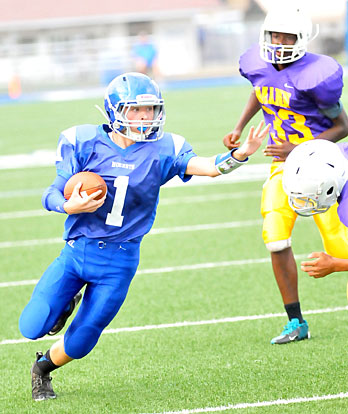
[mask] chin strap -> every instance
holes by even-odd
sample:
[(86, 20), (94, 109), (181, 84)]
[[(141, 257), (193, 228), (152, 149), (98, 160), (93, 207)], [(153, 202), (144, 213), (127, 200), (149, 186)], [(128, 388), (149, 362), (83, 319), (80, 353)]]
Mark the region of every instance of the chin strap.
[(237, 150), (237, 148), (235, 148), (230, 151), (226, 153), (217, 155), (215, 161), (215, 167), (218, 173), (221, 174), (227, 174), (236, 169), (242, 165), (248, 162), (249, 158), (247, 158), (243, 161), (236, 160), (233, 156), (233, 152)]
[(110, 120), (105, 113), (100, 107), (99, 105), (95, 105), (95, 106), (100, 112), (107, 121), (108, 125), (110, 124)]
[(308, 43), (314, 40), (319, 34), (319, 24), (316, 24), (315, 27), (315, 32), (312, 37), (308, 40)]

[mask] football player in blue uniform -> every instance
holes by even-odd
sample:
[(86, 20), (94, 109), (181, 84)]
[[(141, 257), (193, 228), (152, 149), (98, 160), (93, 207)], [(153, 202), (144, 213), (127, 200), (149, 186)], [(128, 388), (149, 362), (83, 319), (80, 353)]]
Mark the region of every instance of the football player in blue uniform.
[[(64, 323), (79, 299), (78, 292), (85, 287), (82, 303), (75, 317), (62, 338), (44, 354), (38, 352), (32, 368), (32, 399), (39, 401), (57, 397), (52, 388), (50, 372), (75, 359), (83, 358), (94, 348), (103, 330), (114, 318), (124, 301), (132, 279), (138, 267), (140, 242), (145, 234), (149, 232), (154, 222), (161, 186), (177, 174), (185, 183), (193, 175), (212, 176), (229, 173), (247, 161), (248, 157), (258, 149), (270, 129), (261, 123), (256, 129), (251, 128), (248, 137), (242, 146), (226, 153), (207, 158), (197, 156), (182, 136), (164, 132), (165, 115), (164, 102), (157, 84), (147, 76), (139, 73), (126, 73), (115, 78), (107, 88), (104, 101), (108, 125), (80, 125), (63, 131), (59, 139), (56, 164), (57, 174), (55, 181), (45, 192), (42, 199), (43, 205), (47, 210), (68, 214), (63, 237), (66, 243), (59, 256), (47, 269), (36, 286), (29, 302), (21, 314), (19, 323), (20, 331), (26, 338), (37, 339), (49, 333), (55, 333), (65, 325), (58, 322), (63, 314)], [(68, 202), (63, 195), (64, 186), (71, 176), (82, 171), (91, 171), (100, 175), (107, 183), (107, 194), (99, 200), (95, 199), (102, 191), (98, 190), (90, 196), (81, 196), (79, 190), (81, 183), (77, 184)]]

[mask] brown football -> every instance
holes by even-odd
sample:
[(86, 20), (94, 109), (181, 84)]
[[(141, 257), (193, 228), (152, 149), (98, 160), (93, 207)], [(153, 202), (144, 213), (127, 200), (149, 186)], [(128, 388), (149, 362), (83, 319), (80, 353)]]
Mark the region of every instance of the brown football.
[(85, 172), (80, 172), (70, 177), (65, 186), (64, 191), (64, 196), (68, 201), (77, 183), (81, 182), (82, 184), (80, 191), (80, 195), (83, 196), (89, 195), (99, 190), (102, 190), (102, 193), (96, 197), (97, 200), (103, 197), (107, 191), (107, 187), (105, 182), (103, 178), (99, 175), (95, 173), (88, 171), (83, 171)]

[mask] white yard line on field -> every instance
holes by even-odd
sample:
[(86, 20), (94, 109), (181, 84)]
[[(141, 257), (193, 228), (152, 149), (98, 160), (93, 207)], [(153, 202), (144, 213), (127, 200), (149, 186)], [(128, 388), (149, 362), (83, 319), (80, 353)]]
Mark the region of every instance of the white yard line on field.
[[(16, 219), (23, 218), (39, 217), (44, 216), (49, 216), (50, 214), (51, 213), (44, 209), (39, 209), (41, 210), (30, 210), (16, 211), (0, 213), (0, 220)], [(55, 215), (51, 214), (52, 218)]]
[(201, 413), (220, 412), (230, 410), (234, 410), (243, 409), (264, 407), (271, 406), (276, 406), (294, 404), (312, 402), (328, 400), (343, 399), (348, 398), (348, 392), (340, 392), (342, 393), (317, 396), (307, 397), (297, 397), (289, 399), (281, 399), (270, 401), (260, 401), (253, 403), (248, 403), (230, 404), (223, 406), (214, 407), (210, 407), (191, 409), (187, 409), (176, 411), (161, 411), (161, 413), (150, 413), (153, 414), (196, 414)]
[[(203, 269), (210, 269), (219, 267), (240, 266), (254, 264), (270, 263), (270, 257), (265, 258), (227, 261), (217, 262), (200, 263), (188, 265), (175, 266), (171, 267), (167, 267), (148, 269), (138, 270), (136, 274), (137, 276), (142, 275), (158, 274), (175, 272), (191, 270), (191, 271)], [(0, 283), (0, 288), (21, 286), (26, 285), (32, 285), (37, 283), (39, 279), (33, 279), (31, 280), (26, 280)], [(306, 257), (306, 255), (297, 255), (296, 258), (301, 259)]]
[(35, 285), (38, 281), (40, 279), (31, 279), (29, 280), (25, 280), (8, 282), (4, 282), (0, 283), (0, 288), (15, 287), (29, 285)]
[[(102, 332), (102, 335), (123, 333), (128, 332), (134, 332), (156, 330), (163, 329), (187, 327), (195, 326), (212, 325), (224, 323), (231, 323), (267, 319), (287, 316), (285, 312), (282, 313), (274, 313), (257, 315), (241, 316), (229, 317), (218, 319), (195, 321), (186, 321), (155, 325), (151, 325), (127, 327), (112, 329), (107, 329)], [(54, 337), (50, 336), (40, 338), (34, 341), (26, 338), (16, 339), (6, 339), (1, 341), (0, 345), (13, 345), (31, 342), (46, 341), (56, 341), (62, 337), (62, 334)], [(344, 311), (348, 311), (348, 305), (343, 307), (328, 308), (303, 311), (302, 313), (306, 315), (330, 313)]]
[[(219, 223), (203, 224), (187, 226), (183, 226), (160, 228), (155, 228), (150, 231), (148, 235), (156, 235), (168, 233), (192, 232), (197, 231), (212, 230), (225, 229), (254, 226), (261, 225), (262, 221), (260, 218), (255, 220), (250, 220), (230, 222)], [(8, 241), (0, 242), (0, 249), (9, 248), (34, 246), (50, 244), (56, 244), (63, 243), (63, 240), (60, 238), (50, 238), (48, 239), (36, 239), (28, 240)]]
[(45, 190), (45, 188), (36, 188), (34, 189), (21, 189), (15, 190), (1, 191), (0, 193), (0, 197), (1, 199), (12, 198), (21, 198), (35, 196), (41, 196)]
[[(263, 163), (261, 164), (250, 164), (243, 166), (231, 174), (223, 175), (215, 178), (194, 176), (186, 185), (200, 185), (203, 183), (224, 183), (246, 181), (255, 181), (266, 180), (270, 166), (270, 163)], [(27, 168), (55, 167), (56, 152), (51, 150), (38, 150), (28, 154), (17, 154), (0, 156), (0, 170)], [(174, 187), (183, 185), (182, 181), (177, 177), (171, 180), (165, 186)]]
[[(249, 199), (255, 197), (261, 197), (261, 191), (247, 191), (245, 192), (240, 192), (232, 193), (234, 192), (207, 195), (189, 196), (185, 197), (165, 198), (161, 199), (160, 205), (163, 206), (178, 204), (190, 204), (203, 202), (205, 203), (213, 201), (225, 201), (233, 199), (241, 199), (245, 198)], [(6, 212), (0, 213), (0, 220), (16, 219), (21, 218), (40, 217), (38, 216), (56, 217), (56, 214), (48, 211), (42, 208), (43, 209), (31, 210), (16, 211)], [(0, 197), (1, 199), (1, 192)]]

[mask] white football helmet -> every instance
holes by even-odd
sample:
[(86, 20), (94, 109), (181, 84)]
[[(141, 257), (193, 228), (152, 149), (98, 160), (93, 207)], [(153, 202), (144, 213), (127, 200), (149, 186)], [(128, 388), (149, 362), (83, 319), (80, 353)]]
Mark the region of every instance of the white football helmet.
[[(312, 23), (310, 18), (297, 7), (292, 5), (284, 7), (279, 3), (275, 8), (271, 9), (266, 16), (263, 24), (261, 28), (259, 41), (260, 49), (260, 55), (263, 60), (270, 63), (284, 64), (293, 62), (304, 56), (307, 50), (307, 44), (318, 35), (319, 31), (318, 25), (316, 25), (316, 33), (312, 38)], [(280, 45), (272, 44), (271, 39), (272, 32), (287, 33), (297, 35), (297, 42), (293, 45)]]
[(284, 164), (283, 187), (289, 198), (289, 204), (298, 215), (305, 216), (311, 216), (315, 214), (326, 212), (337, 200), (348, 177), (348, 161), (335, 143), (326, 140), (314, 139), (300, 144), (291, 151)]

